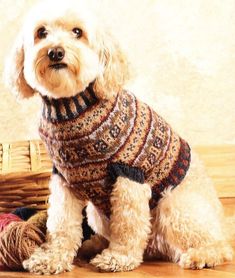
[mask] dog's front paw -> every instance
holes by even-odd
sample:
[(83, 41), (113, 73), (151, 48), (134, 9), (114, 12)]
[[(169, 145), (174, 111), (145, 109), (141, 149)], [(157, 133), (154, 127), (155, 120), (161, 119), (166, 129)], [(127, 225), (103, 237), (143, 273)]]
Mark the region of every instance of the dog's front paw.
[(128, 255), (122, 254), (119, 252), (113, 250), (105, 249), (101, 254), (96, 256), (95, 258), (90, 261), (92, 265), (93, 265), (97, 268), (102, 271), (112, 272), (129, 271), (139, 266), (142, 261), (141, 259), (136, 258), (132, 255)]
[(65, 252), (61, 250), (57, 250), (53, 249), (44, 250), (41, 248), (37, 248), (34, 253), (33, 253), (29, 259), (24, 261), (23, 264), (24, 269), (25, 269), (32, 273), (39, 274), (43, 274), (48, 275), (53, 274), (57, 274), (68, 271), (71, 271), (73, 267), (71, 263), (73, 260), (73, 256), (74, 256), (73, 252)]

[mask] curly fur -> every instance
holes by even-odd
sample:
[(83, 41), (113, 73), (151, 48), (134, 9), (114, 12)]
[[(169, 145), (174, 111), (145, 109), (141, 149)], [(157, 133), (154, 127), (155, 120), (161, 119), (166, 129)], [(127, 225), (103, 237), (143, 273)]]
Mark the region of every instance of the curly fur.
[[(193, 153), (191, 167), (186, 177), (176, 189), (165, 191), (157, 207), (151, 211), (149, 210), (150, 186), (146, 184), (140, 184), (120, 176), (115, 183), (111, 201), (112, 213), (110, 221), (103, 215), (89, 202), (87, 209), (88, 222), (95, 231), (110, 241), (109, 246), (99, 255), (90, 262), (103, 271), (125, 271), (134, 269), (142, 262), (143, 258), (164, 258), (178, 263), (185, 268), (202, 268), (206, 266), (213, 266), (232, 259), (233, 251), (228, 241), (234, 236), (234, 226), (235, 218), (226, 219), (212, 183), (205, 173), (203, 167), (197, 157)], [(95, 81), (94, 89), (98, 98), (112, 98), (125, 84), (129, 77), (128, 63), (120, 48), (111, 35), (106, 32), (106, 28), (93, 16), (82, 1), (69, 2), (70, 9), (61, 1), (56, 3), (56, 9), (50, 7), (51, 1), (39, 5), (30, 13), (9, 59), (6, 69), (6, 81), (12, 90), (20, 97), (27, 98), (38, 92), (43, 95), (54, 98), (69, 97), (86, 88), (90, 82)], [(50, 185), (51, 190), (48, 223), (48, 239), (47, 243), (35, 251), (31, 258), (24, 262), (24, 267), (31, 272), (46, 274), (52, 274), (71, 270), (74, 256), (81, 245), (82, 233), (81, 227), (82, 219), (82, 210), (86, 203), (76, 198), (59, 176), (53, 175)], [(50, 48), (58, 45), (62, 46), (66, 53), (64, 60), (68, 67), (60, 70), (51, 70), (47, 53)], [(36, 32), (43, 24), (47, 26), (48, 36), (41, 40), (37, 38)], [(75, 27), (83, 28), (83, 37), (78, 40), (71, 31)]]
[(66, 271), (72, 270), (72, 263), (78, 249), (81, 245), (83, 232), (82, 231), (82, 224), (83, 218), (82, 211), (85, 205), (85, 203), (77, 199), (65, 185), (63, 180), (58, 175), (54, 175), (51, 180), (50, 185), (50, 190), (51, 194), (49, 200), (49, 205), (47, 227), (48, 233), (47, 238), (47, 242), (37, 249), (29, 259), (23, 262), (24, 268), (38, 274), (55, 274)]

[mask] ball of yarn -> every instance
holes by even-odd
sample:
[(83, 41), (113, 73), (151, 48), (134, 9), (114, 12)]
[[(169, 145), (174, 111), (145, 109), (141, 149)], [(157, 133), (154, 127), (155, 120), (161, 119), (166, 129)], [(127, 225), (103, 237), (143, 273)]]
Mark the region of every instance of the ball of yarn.
[(16, 221), (14, 222), (21, 221), (22, 221), (21, 218), (20, 219), (17, 215), (10, 213), (3, 213), (5, 214), (1, 214), (0, 217), (0, 234), (4, 229), (4, 228), (8, 226), (11, 222)]
[(36, 209), (32, 208), (20, 207), (21, 208), (17, 208), (15, 211), (11, 212), (16, 215), (22, 219), (22, 220), (26, 221), (32, 216), (36, 213)]
[(47, 211), (41, 211), (29, 218), (27, 222), (33, 224), (37, 227), (44, 233), (46, 233), (46, 227), (47, 215)]
[(9, 270), (7, 268), (0, 264), (0, 271), (4, 271)]
[(22, 270), (22, 262), (30, 257), (33, 252), (34, 252), (35, 248), (39, 246), (45, 241), (45, 237), (46, 233), (44, 228), (46, 224), (46, 212), (39, 217), (38, 215), (38, 221), (36, 220), (28, 219), (31, 221), (12, 222), (4, 229), (0, 235), (0, 266), (1, 264), (5, 267), (12, 270)]

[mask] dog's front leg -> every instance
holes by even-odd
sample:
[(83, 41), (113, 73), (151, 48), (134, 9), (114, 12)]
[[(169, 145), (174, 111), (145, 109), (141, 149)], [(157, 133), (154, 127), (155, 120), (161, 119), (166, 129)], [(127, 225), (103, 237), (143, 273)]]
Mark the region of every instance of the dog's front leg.
[(106, 271), (129, 271), (139, 266), (143, 259), (143, 255), (147, 242), (150, 229), (150, 218), (149, 201), (151, 194), (150, 186), (146, 184), (140, 184), (123, 177), (119, 177), (115, 183), (111, 198), (112, 213), (110, 220), (110, 244), (108, 248), (104, 250), (101, 254), (96, 256), (91, 262), (94, 265), (101, 270)]
[(74, 196), (60, 176), (54, 175), (51, 180), (50, 185), (51, 194), (49, 200), (50, 205), (48, 210), (47, 231), (47, 242), (35, 250), (35, 251), (29, 259), (23, 262), (23, 267), (33, 273), (42, 274), (55, 274), (71, 270), (72, 266), (73, 260), (79, 247), (81, 246), (82, 234), (82, 210), (85, 204)]

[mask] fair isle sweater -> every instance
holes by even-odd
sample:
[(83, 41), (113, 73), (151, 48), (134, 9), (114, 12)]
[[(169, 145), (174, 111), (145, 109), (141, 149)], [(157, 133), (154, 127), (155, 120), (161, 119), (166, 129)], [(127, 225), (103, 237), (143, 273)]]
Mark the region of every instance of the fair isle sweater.
[(175, 187), (183, 180), (190, 165), (190, 148), (186, 141), (179, 137), (163, 119), (146, 104), (136, 99), (134, 95), (124, 90), (118, 93), (116, 97), (109, 100), (97, 100), (91, 84), (86, 90), (70, 98), (53, 99), (43, 96), (43, 111), (39, 129), (40, 135), (46, 146), (54, 165), (54, 173), (61, 175), (75, 193), (77, 197), (83, 200), (89, 200), (108, 217), (110, 216), (110, 198), (113, 186), (118, 176), (122, 176), (141, 183), (148, 183), (152, 189), (152, 196), (150, 200), (150, 209), (154, 208), (161, 196), (162, 191), (170, 186)]

